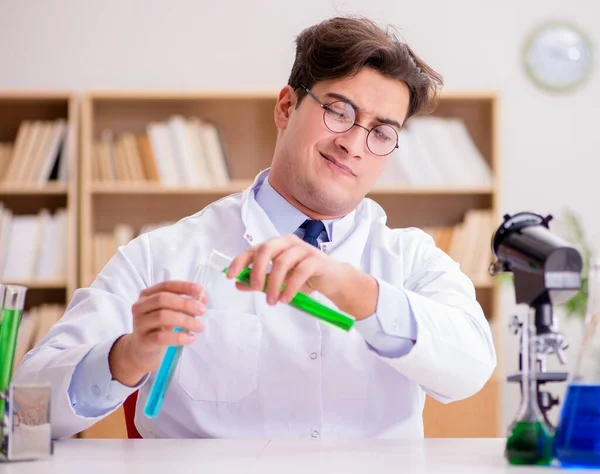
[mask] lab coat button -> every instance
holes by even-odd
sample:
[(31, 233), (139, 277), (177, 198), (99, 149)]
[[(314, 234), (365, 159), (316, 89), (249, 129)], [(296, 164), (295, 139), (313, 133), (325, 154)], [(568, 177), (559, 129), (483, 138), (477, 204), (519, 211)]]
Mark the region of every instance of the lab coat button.
[(253, 240), (253, 239), (252, 235), (248, 234), (246, 234), (246, 239), (250, 242), (254, 241)]
[(313, 360), (314, 360), (318, 357), (317, 353), (314, 352), (310, 354), (310, 358)]
[(319, 432), (315, 430), (313, 432), (312, 430), (311, 437), (314, 439), (318, 439), (320, 436)]
[(98, 385), (93, 385), (91, 388), (92, 392), (95, 396), (99, 396), (101, 391)]

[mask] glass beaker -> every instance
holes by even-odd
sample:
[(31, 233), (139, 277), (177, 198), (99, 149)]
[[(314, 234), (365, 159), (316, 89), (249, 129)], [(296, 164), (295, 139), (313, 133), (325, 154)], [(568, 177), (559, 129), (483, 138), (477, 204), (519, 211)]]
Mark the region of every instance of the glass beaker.
[[(3, 296), (1, 312), (0, 349), (0, 392), (7, 392), (12, 377), (14, 361), (18, 332), (22, 317), (27, 289), (27, 287), (19, 285), (3, 285)], [(0, 399), (0, 416), (4, 416), (5, 404), (4, 399)]]
[(515, 420), (511, 425), (505, 448), (505, 456), (511, 465), (548, 465), (552, 460), (552, 438), (538, 404), (537, 389), (536, 342), (531, 321), (531, 312), (528, 312), (524, 319), (521, 330), (521, 352), (522, 356), (521, 371), (521, 404)]
[(567, 467), (600, 467), (600, 331), (598, 327), (600, 320), (600, 257), (596, 257), (590, 263), (588, 279), (588, 297), (584, 335), (575, 365), (569, 377), (565, 400), (561, 412), (554, 443), (554, 449), (557, 458), (561, 465)]

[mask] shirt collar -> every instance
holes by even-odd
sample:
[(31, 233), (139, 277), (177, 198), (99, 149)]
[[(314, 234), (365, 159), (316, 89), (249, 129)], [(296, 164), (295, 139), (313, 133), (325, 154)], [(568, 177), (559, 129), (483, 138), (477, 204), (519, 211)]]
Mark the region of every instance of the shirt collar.
[[(308, 217), (290, 203), (273, 188), (269, 182), (267, 169), (265, 172), (261, 173), (263, 179), (257, 179), (254, 186), (255, 200), (269, 218), (273, 225), (280, 235), (284, 235), (294, 233)], [(354, 210), (342, 218), (323, 220), (327, 233), (329, 241), (333, 242), (334, 237), (337, 242), (343, 240), (353, 228), (356, 211)]]

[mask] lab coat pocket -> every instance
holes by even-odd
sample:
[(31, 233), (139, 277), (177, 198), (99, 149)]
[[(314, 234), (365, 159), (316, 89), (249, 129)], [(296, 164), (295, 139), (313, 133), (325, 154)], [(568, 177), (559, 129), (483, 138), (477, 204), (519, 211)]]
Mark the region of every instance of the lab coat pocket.
[(231, 403), (239, 401), (249, 395), (257, 389), (259, 360), (262, 338), (262, 323), (257, 315), (235, 311), (208, 309), (201, 320), (205, 326), (204, 331), (196, 335), (196, 341), (191, 345), (184, 348), (181, 356), (178, 382), (185, 393), (194, 401), (201, 401)]

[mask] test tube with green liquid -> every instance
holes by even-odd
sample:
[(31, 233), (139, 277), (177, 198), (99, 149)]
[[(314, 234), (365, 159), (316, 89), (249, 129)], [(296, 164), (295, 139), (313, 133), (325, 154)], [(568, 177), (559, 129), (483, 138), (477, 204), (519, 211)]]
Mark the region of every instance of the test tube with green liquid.
[(5, 293), (6, 287), (6, 285), (2, 284), (0, 284), (0, 337), (1, 339), (2, 329), (2, 325), (3, 317), (2, 310), (4, 302)]
[[(17, 337), (25, 302), (27, 287), (19, 285), (3, 285), (3, 297), (1, 312), (0, 347), (0, 392), (7, 393), (13, 372), (14, 359), (17, 341)], [(4, 416), (5, 404), (4, 399), (0, 399), (0, 416)]]
[[(355, 318), (342, 312), (333, 309), (319, 302), (303, 292), (297, 292), (288, 304), (293, 307), (305, 313), (339, 328), (345, 331), (349, 331), (353, 326), (355, 322)], [(222, 273), (226, 273), (232, 260), (231, 258), (217, 251), (213, 251), (212, 262), (220, 262), (220, 268)], [(251, 282), (251, 268), (246, 266), (235, 279), (242, 284), (250, 286)], [(264, 288), (265, 289), (268, 282), (268, 275)], [(282, 285), (282, 290), (286, 285)]]

